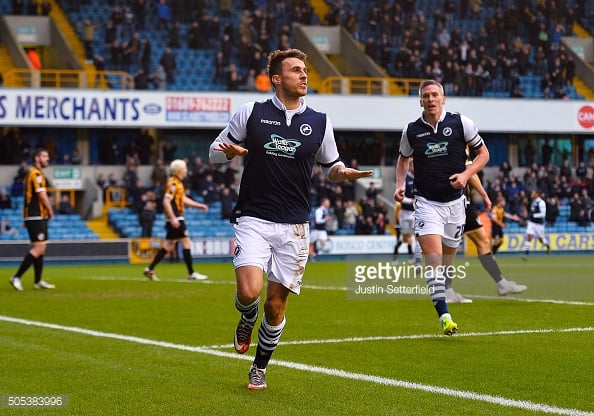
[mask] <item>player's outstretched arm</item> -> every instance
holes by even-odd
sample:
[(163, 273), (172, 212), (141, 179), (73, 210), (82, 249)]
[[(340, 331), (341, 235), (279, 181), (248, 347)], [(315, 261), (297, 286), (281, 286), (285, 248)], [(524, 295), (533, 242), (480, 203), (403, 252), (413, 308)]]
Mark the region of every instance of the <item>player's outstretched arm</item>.
[(214, 151), (219, 151), (223, 152), (228, 160), (230, 160), (237, 156), (244, 156), (248, 154), (248, 150), (241, 146), (234, 144), (220, 142), (219, 144), (211, 149)]
[(328, 179), (332, 182), (342, 182), (348, 180), (354, 180), (366, 177), (369, 177), (373, 175), (373, 170), (362, 171), (355, 169), (346, 167), (341, 164), (334, 166), (330, 171), (328, 175)]

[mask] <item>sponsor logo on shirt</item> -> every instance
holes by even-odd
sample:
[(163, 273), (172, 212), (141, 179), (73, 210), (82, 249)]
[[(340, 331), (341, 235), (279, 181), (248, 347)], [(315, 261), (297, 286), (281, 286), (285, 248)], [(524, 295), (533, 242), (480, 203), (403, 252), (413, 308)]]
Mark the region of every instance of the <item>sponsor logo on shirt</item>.
[(274, 156), (279, 156), (283, 157), (294, 158), (298, 147), (299, 147), (303, 144), (299, 140), (285, 139), (280, 136), (273, 134), (270, 141), (264, 145), (267, 154)]
[(447, 148), (448, 144), (448, 142), (442, 142), (436, 143), (430, 142), (426, 144), (425, 156), (430, 157), (443, 156), (448, 154)]

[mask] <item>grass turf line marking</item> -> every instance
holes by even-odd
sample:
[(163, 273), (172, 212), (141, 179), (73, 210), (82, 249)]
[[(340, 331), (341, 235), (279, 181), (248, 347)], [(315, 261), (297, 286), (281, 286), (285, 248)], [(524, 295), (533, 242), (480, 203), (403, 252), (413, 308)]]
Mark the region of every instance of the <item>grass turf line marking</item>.
[[(548, 303), (565, 305), (586, 306), (594, 306), (594, 302), (576, 301), (571, 301), (551, 299), (520, 298), (516, 297), (505, 297), (505, 299), (510, 300), (522, 302), (535, 303)], [(483, 299), (491, 300), (496, 299), (504, 299), (504, 297), (498, 296), (469, 295), (466, 295), (470, 298)]]
[[(537, 303), (548, 303), (564, 305), (583, 306), (594, 306), (594, 302), (578, 301), (571, 301), (551, 299), (545, 299), (525, 298), (510, 296), (503, 297), (501, 296), (496, 296), (476, 295), (466, 294), (467, 297), (472, 298), (490, 300), (511, 300), (520, 302)], [(169, 280), (161, 280), (161, 282), (189, 283), (194, 284), (206, 284), (235, 285), (236, 281), (218, 281), (214, 280), (192, 281), (185, 279), (173, 279)], [(149, 281), (148, 279), (132, 277), (117, 278), (105, 276), (99, 276), (95, 277), (89, 277), (81, 278), (81, 280), (112, 281)], [(342, 291), (348, 291), (349, 288), (342, 286), (330, 286), (308, 285), (302, 285), (302, 289), (317, 290)]]
[[(273, 359), (270, 363), (282, 367), (340, 378), (420, 391), (493, 404), (501, 406), (551, 414), (573, 416), (594, 416), (594, 412), (565, 408), (523, 400), (510, 399), (498, 396), (448, 388), (358, 373), (350, 372), (343, 370)], [(64, 331), (103, 338), (113, 339), (166, 348), (194, 352), (228, 358), (252, 361), (252, 357), (210, 349), (211, 348), (190, 346), (113, 333), (109, 333), (81, 328), (28, 320), (0, 315), (0, 321)]]
[[(355, 342), (408, 340), (427, 339), (442, 339), (444, 335), (432, 334), (419, 334), (415, 335), (387, 336), (351, 337), (339, 339), (315, 339), (309, 340), (281, 341), (279, 345), (310, 345)], [(553, 329), (535, 329), (482, 332), (456, 333), (455, 337), (470, 337), (493, 336), (518, 335), (535, 334), (561, 333), (584, 332), (594, 332), (594, 327), (577, 327), (573, 328)], [(206, 348), (221, 349), (233, 348), (233, 344), (224, 344), (222, 345), (212, 345), (206, 346)]]

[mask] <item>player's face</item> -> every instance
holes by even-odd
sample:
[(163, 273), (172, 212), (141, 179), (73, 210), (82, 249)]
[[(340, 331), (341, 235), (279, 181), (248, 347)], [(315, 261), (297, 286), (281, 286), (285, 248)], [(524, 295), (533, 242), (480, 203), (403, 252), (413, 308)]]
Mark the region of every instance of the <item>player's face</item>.
[(183, 167), (178, 170), (176, 175), (180, 180), (184, 180), (186, 178), (188, 170), (187, 171), (187, 167)]
[(276, 87), (281, 89), (285, 95), (302, 97), (306, 95), (308, 86), (307, 81), (307, 69), (304, 62), (297, 58), (288, 58), (282, 61), (282, 71), (281, 75), (278, 75), (280, 83), (281, 84)]
[(48, 152), (44, 151), (43, 150), (36, 158), (36, 159), (41, 167), (41, 168), (45, 168), (46, 167), (49, 165), (49, 156)]
[(436, 85), (426, 85), (421, 92), (421, 106), (424, 110), (424, 113), (429, 116), (434, 116), (438, 117), (441, 115), (445, 101), (445, 97), (440, 87)]

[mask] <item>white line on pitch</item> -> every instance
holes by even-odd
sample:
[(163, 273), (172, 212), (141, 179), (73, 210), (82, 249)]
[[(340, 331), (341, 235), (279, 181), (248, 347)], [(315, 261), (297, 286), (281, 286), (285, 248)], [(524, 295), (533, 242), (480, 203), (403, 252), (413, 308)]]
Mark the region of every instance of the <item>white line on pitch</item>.
[[(548, 299), (521, 298), (518, 297), (508, 297), (504, 299), (522, 302), (535, 303), (549, 303), (565, 305), (586, 306), (594, 306), (594, 302), (575, 301)], [(469, 298), (484, 299), (490, 300), (495, 299), (502, 299), (502, 297), (493, 296), (473, 295), (467, 295)]]
[[(280, 345), (301, 345), (324, 344), (362, 342), (388, 341), (426, 339), (441, 339), (444, 335), (432, 334), (418, 334), (414, 335), (388, 336), (353, 337), (330, 339), (315, 339), (307, 340), (281, 341)], [(508, 330), (504, 331), (456, 333), (455, 337), (475, 337), (498, 336), (536, 334), (559, 333), (584, 332), (594, 332), (594, 327), (577, 327), (576, 328), (546, 329)], [(233, 344), (223, 344), (219, 345), (210, 345), (206, 348), (220, 349), (233, 348)]]
[[(409, 389), (498, 405), (500, 406), (559, 415), (576, 416), (594, 416), (594, 412), (565, 408), (523, 400), (510, 399), (499, 396), (488, 395), (465, 390), (460, 390), (370, 375), (288, 361), (278, 360), (271, 360), (272, 364), (283, 367), (340, 378), (367, 382), (382, 385)], [(9, 317), (0, 315), (0, 321), (8, 322), (30, 326), (34, 326), (58, 330), (103, 338), (114, 339), (141, 344), (186, 351), (194, 352), (221, 357), (252, 361), (252, 357), (229, 353), (204, 347), (196, 347), (159, 341), (143, 338), (80, 328)]]
[[(489, 296), (468, 294), (467, 297), (472, 298), (490, 300), (511, 300), (520, 302), (537, 303), (548, 303), (564, 305), (583, 306), (594, 306), (594, 302), (547, 299), (541, 299), (514, 297)], [(163, 282), (185, 283), (200, 284), (229, 285), (235, 285), (236, 281), (220, 281), (214, 280), (194, 281), (190, 281), (186, 279), (171, 279), (169, 280), (163, 280)], [(148, 279), (129, 277), (123, 277), (121, 278), (105, 276), (96, 276), (94, 277), (86, 277), (81, 279), (87, 280), (106, 281), (148, 281)], [(302, 285), (302, 289), (317, 290), (342, 291), (350, 290), (345, 286), (332, 286), (310, 285)]]

